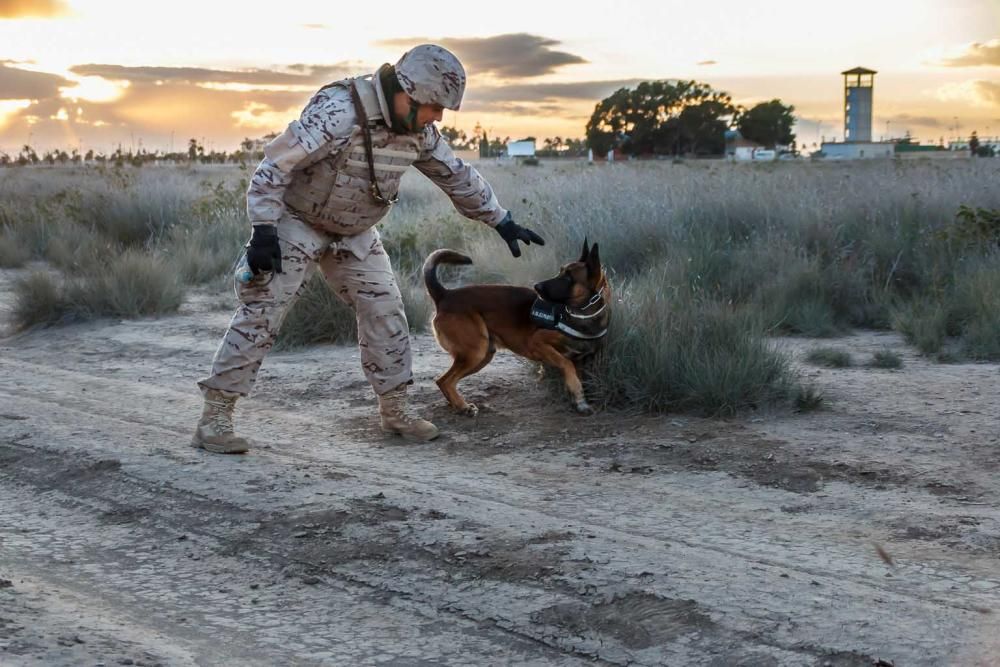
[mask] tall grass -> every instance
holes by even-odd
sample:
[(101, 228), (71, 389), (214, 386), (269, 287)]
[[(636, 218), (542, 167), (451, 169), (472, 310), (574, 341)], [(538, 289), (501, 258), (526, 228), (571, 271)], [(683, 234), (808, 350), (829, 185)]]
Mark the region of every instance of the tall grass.
[(176, 272), (187, 282), (204, 282), (222, 274), (231, 264), (248, 233), (245, 217), (245, 184), (233, 170), (224, 172), (178, 168), (151, 168), (138, 170), (125, 168), (56, 168), (48, 169), (7, 169), (0, 181), (0, 246), (19, 249), (5, 251), (0, 263), (15, 267), (30, 259), (45, 260), (66, 271), (86, 270), (130, 249), (168, 254)]
[[(725, 413), (788, 394), (789, 379), (782, 359), (762, 341), (770, 334), (834, 335), (855, 327), (896, 328), (925, 354), (1000, 360), (1000, 272), (997, 259), (1000, 160), (911, 160), (815, 164), (734, 165), (712, 162), (584, 164), (550, 161), (531, 167), (483, 164), (479, 167), (517, 221), (546, 237), (546, 246), (525, 248), (522, 258), (513, 259), (496, 233), (484, 224), (463, 219), (436, 187), (413, 170), (404, 177), (401, 199), (380, 229), (393, 262), (412, 326), (421, 327), (431, 313), (417, 272), (428, 252), (449, 246), (473, 256), (475, 264), (458, 275), (457, 281), (529, 284), (555, 274), (560, 265), (576, 257), (584, 237), (598, 243), (619, 295), (607, 351), (589, 372), (589, 388), (608, 406), (632, 402), (650, 409), (697, 409)], [(165, 271), (188, 283), (207, 282), (229, 270), (247, 235), (240, 170), (141, 169), (10, 169), (0, 181), (0, 262), (11, 267), (42, 258), (69, 275), (91, 276), (112, 257), (134, 252), (156, 258)], [(339, 341), (351, 338), (355, 317), (318, 284), (289, 313), (281, 335), (313, 340), (307, 329), (318, 325)]]
[(728, 414), (787, 398), (793, 384), (787, 359), (772, 348), (764, 337), (764, 328), (758, 317), (748, 311), (696, 294), (672, 288), (666, 281), (667, 272), (657, 268), (619, 285), (612, 326), (606, 346), (587, 370), (588, 390), (603, 405), (638, 407), (647, 411), (687, 410), (692, 409), (713, 414)]
[(92, 267), (89, 271), (69, 275), (61, 279), (48, 273), (36, 272), (15, 281), (14, 288), (15, 303), (12, 318), (15, 328), (23, 329), (34, 325), (63, 323), (104, 317), (133, 318), (175, 312), (182, 303), (184, 292), (181, 282), (160, 257), (128, 249), (122, 255), (109, 257), (106, 263)]

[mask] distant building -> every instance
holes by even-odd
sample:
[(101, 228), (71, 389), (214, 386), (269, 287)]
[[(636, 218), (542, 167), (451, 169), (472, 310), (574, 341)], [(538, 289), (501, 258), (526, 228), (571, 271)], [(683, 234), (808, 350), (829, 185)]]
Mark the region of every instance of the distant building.
[(856, 68), (842, 72), (844, 79), (844, 107), (845, 111), (844, 142), (872, 142), (872, 136), (873, 96), (875, 71), (861, 67)]
[(762, 161), (760, 160), (770, 161), (776, 159), (776, 151), (768, 149), (757, 143), (744, 138), (738, 130), (730, 130), (725, 133), (725, 154), (728, 159), (739, 162)]
[(819, 156), (831, 160), (848, 160), (890, 158), (896, 154), (895, 142), (872, 142), (873, 96), (874, 76), (877, 72), (860, 66), (840, 73), (844, 76), (844, 142), (822, 142)]
[(534, 157), (536, 153), (535, 139), (511, 141), (506, 144), (507, 157), (515, 158)]
[[(991, 149), (995, 155), (1000, 153), (1000, 137), (979, 137), (979, 144), (980, 150), (985, 149)], [(955, 140), (949, 142), (947, 150), (951, 151), (966, 152), (970, 151), (969, 141), (967, 139), (963, 140)]]
[(895, 153), (895, 144), (886, 142), (822, 142), (821, 147), (822, 157), (830, 160), (891, 158)]
[(893, 140), (896, 154), (923, 154), (941, 152), (945, 150), (943, 146), (928, 144), (922, 144), (912, 139), (909, 135), (903, 138)]

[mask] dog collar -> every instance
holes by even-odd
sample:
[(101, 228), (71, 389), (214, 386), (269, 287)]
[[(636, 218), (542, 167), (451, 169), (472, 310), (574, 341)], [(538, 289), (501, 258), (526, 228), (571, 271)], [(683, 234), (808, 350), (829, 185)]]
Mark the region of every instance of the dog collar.
[(603, 300), (603, 295), (601, 291), (597, 291), (586, 305), (576, 311), (568, 306), (565, 307), (566, 314), (576, 319), (586, 320), (594, 318), (605, 310), (607, 306), (606, 302), (598, 309), (594, 312), (589, 314), (583, 314), (587, 309), (599, 303)]

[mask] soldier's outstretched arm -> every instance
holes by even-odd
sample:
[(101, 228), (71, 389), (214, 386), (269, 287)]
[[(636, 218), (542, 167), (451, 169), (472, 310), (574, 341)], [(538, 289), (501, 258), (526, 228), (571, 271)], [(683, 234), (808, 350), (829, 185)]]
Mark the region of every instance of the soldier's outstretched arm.
[(414, 165), (448, 194), (457, 210), (466, 217), (484, 222), (495, 229), (507, 244), (514, 258), (522, 256), (519, 243), (545, 245), (544, 239), (534, 232), (515, 223), (510, 212), (500, 205), (491, 187), (475, 168), (455, 156), (447, 142), (434, 125), (429, 125), (424, 132), (424, 150)]
[(508, 211), (501, 206), (492, 188), (476, 169), (456, 156), (436, 126), (430, 125), (424, 130), (422, 151), (413, 165), (418, 169), (450, 197), (455, 207), (463, 216), (483, 222), (493, 228), (507, 217)]
[(252, 225), (276, 224), (285, 212), (283, 196), (295, 170), (303, 168), (327, 156), (334, 156), (349, 142), (355, 122), (355, 114), (349, 91), (341, 87), (324, 88), (312, 98), (299, 119), (292, 121), (285, 130), (265, 146), (264, 157), (252, 176), (247, 193), (247, 212)]

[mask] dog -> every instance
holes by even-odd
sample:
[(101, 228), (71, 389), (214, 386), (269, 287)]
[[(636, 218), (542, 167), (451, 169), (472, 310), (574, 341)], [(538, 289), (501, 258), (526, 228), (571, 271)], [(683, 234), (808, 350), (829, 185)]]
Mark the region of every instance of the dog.
[(580, 259), (563, 266), (555, 277), (535, 284), (533, 289), (510, 285), (473, 285), (452, 289), (445, 288), (438, 279), (436, 269), (440, 264), (461, 265), (473, 264), (469, 257), (449, 249), (440, 249), (430, 253), (423, 266), (424, 285), (434, 304), (433, 332), (440, 346), (452, 356), (452, 366), (435, 381), (450, 405), (461, 413), (471, 416), (478, 415), (478, 408), (464, 399), (456, 387), (460, 380), (483, 369), (492, 359), (497, 349), (507, 349), (521, 356), (559, 369), (576, 410), (583, 415), (594, 411), (586, 401), (576, 364), (596, 353), (604, 343), (611, 315), (611, 289), (601, 264), (598, 243), (591, 246), (585, 239)]

